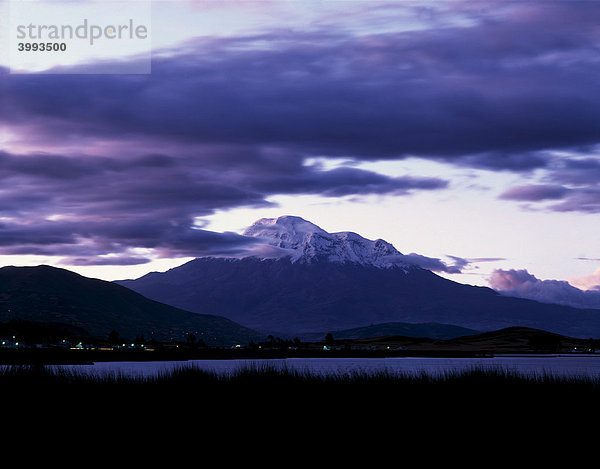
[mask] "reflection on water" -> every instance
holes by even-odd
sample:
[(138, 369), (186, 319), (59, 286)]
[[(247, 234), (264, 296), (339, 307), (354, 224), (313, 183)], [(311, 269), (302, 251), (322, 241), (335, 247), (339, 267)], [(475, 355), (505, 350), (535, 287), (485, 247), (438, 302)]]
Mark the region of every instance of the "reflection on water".
[(257, 368), (264, 367), (293, 370), (315, 374), (342, 374), (363, 373), (368, 374), (380, 372), (411, 374), (424, 374), (435, 376), (472, 369), (497, 369), (529, 375), (580, 376), (600, 377), (600, 356), (589, 355), (583, 356), (556, 356), (514, 356), (487, 358), (314, 358), (299, 358), (256, 360), (200, 360), (144, 362), (100, 362), (90, 365), (62, 365), (53, 367), (72, 370), (76, 372), (99, 374), (120, 374), (137, 377), (154, 376), (184, 367), (192, 367), (221, 374), (234, 373), (245, 368)]

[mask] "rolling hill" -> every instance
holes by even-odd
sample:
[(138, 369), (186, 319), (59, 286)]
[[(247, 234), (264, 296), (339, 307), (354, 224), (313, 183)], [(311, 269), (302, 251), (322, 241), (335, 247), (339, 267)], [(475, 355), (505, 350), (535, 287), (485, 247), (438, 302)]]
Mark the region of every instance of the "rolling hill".
[(197, 314), (151, 300), (133, 291), (114, 283), (85, 277), (67, 270), (48, 266), (32, 267), (0, 267), (0, 322), (7, 322), (13, 319), (49, 323), (62, 323), (82, 329), (92, 336), (106, 338), (112, 330), (116, 330), (121, 336), (130, 340), (143, 335), (148, 341), (152, 338), (162, 341), (185, 340), (189, 332), (209, 345), (244, 344), (263, 336), (226, 318), (210, 314)]
[(384, 323), (349, 329), (300, 334), (299, 339), (306, 341), (315, 341), (322, 340), (329, 332), (337, 339), (365, 339), (374, 337), (389, 336), (424, 337), (443, 340), (470, 335), (474, 335), (481, 332), (470, 329), (451, 325), (435, 323), (426, 323), (416, 324), (397, 322), (391, 323)]
[(399, 350), (417, 354), (438, 353), (485, 353), (492, 354), (571, 353), (592, 353), (600, 347), (600, 341), (570, 337), (537, 329), (522, 327), (511, 327), (493, 331), (448, 339), (434, 339), (425, 337), (387, 336), (374, 337), (359, 339), (335, 339), (331, 347), (379, 350)]

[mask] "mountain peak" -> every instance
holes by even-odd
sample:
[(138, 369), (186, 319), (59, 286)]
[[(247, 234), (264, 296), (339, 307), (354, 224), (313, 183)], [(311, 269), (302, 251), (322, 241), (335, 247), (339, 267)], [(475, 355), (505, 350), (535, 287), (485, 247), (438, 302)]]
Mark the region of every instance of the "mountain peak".
[(298, 216), (285, 215), (275, 218), (263, 218), (259, 219), (246, 229), (243, 234), (247, 236), (256, 236), (256, 233), (263, 233), (266, 231), (296, 233), (326, 233), (325, 231), (316, 225)]
[(256, 221), (242, 233), (246, 236), (252, 236), (265, 241), (268, 245), (276, 247), (283, 256), (289, 256), (292, 262), (310, 263), (323, 260), (331, 262), (349, 262), (380, 267), (402, 267), (408, 270), (409, 264), (404, 261), (402, 254), (389, 243), (380, 239), (373, 241), (349, 231), (330, 233), (324, 230), (315, 224), (297, 216), (282, 216), (275, 218), (262, 218)]

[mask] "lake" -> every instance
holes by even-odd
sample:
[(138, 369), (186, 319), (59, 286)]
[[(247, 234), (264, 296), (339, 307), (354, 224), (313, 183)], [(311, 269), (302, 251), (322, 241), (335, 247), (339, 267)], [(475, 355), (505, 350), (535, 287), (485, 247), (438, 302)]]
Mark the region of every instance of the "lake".
[(99, 375), (114, 374), (136, 377), (156, 376), (183, 367), (192, 367), (221, 374), (234, 373), (245, 367), (265, 366), (317, 374), (337, 374), (386, 372), (391, 373), (416, 374), (424, 373), (433, 376), (438, 376), (448, 373), (466, 371), (472, 368), (499, 369), (531, 376), (539, 375), (600, 377), (600, 355), (546, 355), (540, 356), (512, 355), (510, 356), (496, 356), (489, 358), (433, 358), (411, 357), (376, 358), (298, 358), (255, 360), (199, 360), (177, 361), (99, 362), (89, 365), (56, 365), (52, 367)]

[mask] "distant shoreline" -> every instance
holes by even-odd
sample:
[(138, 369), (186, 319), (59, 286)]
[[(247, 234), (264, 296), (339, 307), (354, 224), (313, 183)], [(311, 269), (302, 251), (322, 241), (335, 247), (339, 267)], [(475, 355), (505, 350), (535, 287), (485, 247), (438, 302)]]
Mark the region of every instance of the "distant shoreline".
[(90, 364), (97, 362), (134, 361), (177, 361), (200, 360), (253, 360), (299, 358), (490, 358), (513, 357), (595, 357), (600, 358), (600, 354), (588, 353), (560, 353), (550, 352), (546, 353), (534, 352), (529, 353), (520, 351), (495, 353), (491, 351), (417, 351), (352, 351), (340, 350), (318, 351), (253, 351), (229, 349), (209, 349), (211, 350), (188, 351), (90, 351), (80, 350), (42, 351), (32, 350), (0, 351), (0, 365), (23, 365)]

